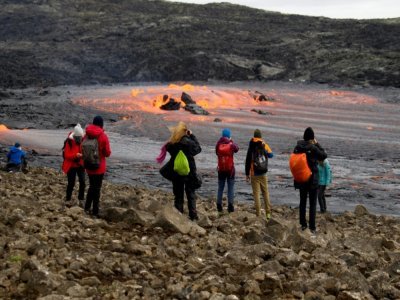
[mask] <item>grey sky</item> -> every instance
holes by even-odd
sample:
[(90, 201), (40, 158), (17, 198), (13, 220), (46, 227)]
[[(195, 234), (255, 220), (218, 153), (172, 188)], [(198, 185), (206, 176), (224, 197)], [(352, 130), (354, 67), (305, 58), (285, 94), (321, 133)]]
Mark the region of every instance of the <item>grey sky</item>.
[[(323, 16), (333, 18), (353, 18), (360, 19), (383, 18), (396, 18), (400, 17), (400, 0), (296, 0), (282, 0), (278, 1), (266, 0), (230, 0), (224, 2), (228, 2), (267, 10), (272, 11), (276, 11), (284, 13), (318, 16)], [(202, 4), (214, 2), (222, 2), (224, 1), (194, 0), (175, 0), (175, 2), (183, 2), (197, 4)]]

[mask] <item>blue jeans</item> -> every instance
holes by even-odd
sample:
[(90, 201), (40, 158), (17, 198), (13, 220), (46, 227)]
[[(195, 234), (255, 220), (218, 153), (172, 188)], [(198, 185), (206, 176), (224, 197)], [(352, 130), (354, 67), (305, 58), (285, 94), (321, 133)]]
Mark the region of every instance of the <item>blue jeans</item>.
[(218, 175), (218, 184), (217, 203), (217, 207), (218, 211), (222, 211), (223, 209), (222, 198), (225, 185), (225, 182), (227, 182), (228, 188), (228, 211), (233, 213), (234, 209), (234, 188), (235, 178), (228, 173), (224, 173), (220, 172)]

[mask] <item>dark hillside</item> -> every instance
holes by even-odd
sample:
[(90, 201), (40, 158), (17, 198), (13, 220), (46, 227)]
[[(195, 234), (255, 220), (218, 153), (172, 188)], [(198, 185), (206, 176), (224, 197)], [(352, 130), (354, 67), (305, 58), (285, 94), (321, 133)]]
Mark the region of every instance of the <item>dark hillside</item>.
[(13, 87), (37, 85), (82, 84), (139, 81), (245, 80), (258, 79), (299, 80), (345, 84), (365, 84), (400, 87), (400, 19), (363, 21), (351, 20), (341, 20), (274, 13), (228, 4), (195, 5), (157, 1), (125, 0), (115, 1), (93, 0), (73, 0), (67, 1), (55, 0), (27, 1), (1, 1), (0, 20), (0, 86)]

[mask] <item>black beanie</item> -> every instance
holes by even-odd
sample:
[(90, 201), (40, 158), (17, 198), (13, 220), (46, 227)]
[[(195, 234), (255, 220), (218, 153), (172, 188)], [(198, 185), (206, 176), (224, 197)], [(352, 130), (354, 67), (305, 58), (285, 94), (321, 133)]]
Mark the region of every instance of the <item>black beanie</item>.
[(99, 126), (99, 127), (103, 128), (103, 123), (104, 125), (103, 118), (101, 116), (97, 116), (95, 117), (94, 117), (93, 121), (93, 125)]
[(303, 137), (305, 141), (313, 140), (314, 138), (314, 132), (312, 128), (311, 127), (307, 127), (305, 131)]

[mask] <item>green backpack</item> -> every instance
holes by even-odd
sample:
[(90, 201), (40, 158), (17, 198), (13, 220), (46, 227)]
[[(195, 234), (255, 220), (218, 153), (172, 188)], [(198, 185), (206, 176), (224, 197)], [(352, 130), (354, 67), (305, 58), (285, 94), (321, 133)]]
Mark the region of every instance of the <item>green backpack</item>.
[(186, 156), (182, 150), (180, 150), (177, 155), (174, 161), (174, 171), (180, 175), (182, 176), (186, 176), (189, 174), (190, 170), (189, 164), (188, 160)]

